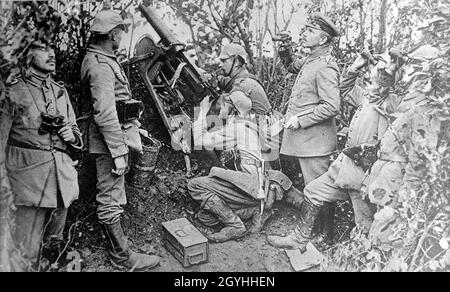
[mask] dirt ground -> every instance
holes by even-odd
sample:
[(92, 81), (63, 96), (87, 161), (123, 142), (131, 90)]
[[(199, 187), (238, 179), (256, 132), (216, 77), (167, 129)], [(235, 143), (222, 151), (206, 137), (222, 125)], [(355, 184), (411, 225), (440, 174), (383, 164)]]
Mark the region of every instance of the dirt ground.
[[(197, 207), (187, 194), (185, 173), (183, 156), (165, 146), (161, 148), (155, 178), (152, 184), (143, 189), (127, 186), (127, 195), (128, 201), (123, 218), (123, 225), (133, 249), (150, 254), (156, 254), (162, 257), (160, 265), (151, 271), (168, 272), (282, 272), (293, 271), (285, 252), (272, 247), (266, 243), (266, 234), (283, 234), (294, 228), (297, 220), (298, 210), (282, 202), (274, 205), (272, 217), (267, 221), (264, 231), (259, 234), (248, 235), (240, 240), (217, 244), (210, 244), (209, 262), (185, 269), (164, 247), (161, 241), (161, 223), (183, 217), (187, 218), (201, 231), (207, 231), (195, 220), (194, 215)], [(68, 251), (76, 250), (82, 256), (82, 271), (121, 271), (110, 264), (108, 257), (106, 240), (102, 232), (102, 228), (96, 219), (95, 210), (95, 166), (88, 159), (80, 172), (81, 198), (73, 206), (70, 211), (66, 232), (69, 239)], [(207, 157), (202, 152), (192, 157), (195, 175), (206, 175), (214, 161)], [(345, 205), (337, 211), (338, 227), (336, 231), (336, 239), (342, 238), (350, 228), (347, 209)]]

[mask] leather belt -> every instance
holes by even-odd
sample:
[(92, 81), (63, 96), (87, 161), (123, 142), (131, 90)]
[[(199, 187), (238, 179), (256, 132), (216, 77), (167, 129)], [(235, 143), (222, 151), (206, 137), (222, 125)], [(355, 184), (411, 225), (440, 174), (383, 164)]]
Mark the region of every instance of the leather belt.
[(68, 154), (67, 150), (61, 148), (48, 145), (35, 145), (19, 141), (18, 141), (14, 139), (9, 139), (8, 141), (8, 145), (21, 148), (36, 150), (48, 151), (51, 152), (55, 151), (62, 152)]

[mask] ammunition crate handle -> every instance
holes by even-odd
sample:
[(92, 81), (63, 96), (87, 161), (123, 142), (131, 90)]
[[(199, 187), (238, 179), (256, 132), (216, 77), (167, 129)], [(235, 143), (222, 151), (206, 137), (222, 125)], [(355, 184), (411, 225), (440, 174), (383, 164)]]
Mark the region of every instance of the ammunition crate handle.
[(181, 230), (176, 230), (175, 233), (178, 237), (184, 237), (188, 235), (187, 233), (180, 229)]
[[(188, 256), (188, 261), (190, 265), (195, 265), (203, 261), (204, 259), (203, 254), (204, 256), (204, 252), (201, 251), (201, 252), (191, 255)], [(194, 257), (194, 261), (193, 259)]]

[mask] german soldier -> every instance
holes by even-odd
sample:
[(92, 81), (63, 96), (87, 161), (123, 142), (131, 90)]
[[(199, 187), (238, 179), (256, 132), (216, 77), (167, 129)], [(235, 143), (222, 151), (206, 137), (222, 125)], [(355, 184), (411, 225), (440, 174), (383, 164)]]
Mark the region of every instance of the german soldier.
[(415, 197), (419, 199), (418, 195), (422, 189), (422, 181), (426, 178), (430, 167), (428, 159), (433, 160), (433, 153), (437, 153), (440, 146), (449, 141), (444, 139), (448, 133), (448, 129), (442, 117), (434, 100), (437, 97), (420, 87), (427, 82), (423, 78), (427, 76), (431, 83), (431, 76), (417, 74), (413, 78), (408, 93), (403, 99), (398, 108), (399, 113), (397, 119), (389, 126), (381, 140), (379, 152), (379, 158), (372, 167), (370, 174), (363, 183), (363, 191), (368, 197), (372, 203), (377, 205), (377, 212), (374, 216), (374, 220), (368, 236), (376, 244), (382, 244), (386, 247), (398, 247), (411, 244), (415, 238), (410, 236), (411, 227), (401, 214), (410, 211), (404, 203)]
[[(234, 43), (223, 46), (219, 58), (221, 62), (223, 74), (225, 77), (221, 79), (221, 86), (225, 93), (232, 95), (237, 92), (242, 93), (248, 97), (252, 101), (251, 115), (255, 115), (260, 136), (264, 137), (262, 147), (263, 160), (268, 162), (277, 160), (279, 157), (279, 139), (278, 132), (273, 138), (269, 130), (270, 126), (274, 124), (280, 118), (273, 110), (263, 87), (257, 77), (249, 73), (246, 67), (248, 60), (248, 55), (243, 47)], [(222, 118), (226, 118), (227, 112), (221, 112)], [(264, 165), (270, 169), (270, 163)]]
[[(347, 143), (344, 150), (332, 164), (327, 172), (306, 186), (304, 193), (310, 209), (302, 208), (301, 221), (294, 232), (285, 238), (269, 237), (273, 244), (279, 247), (296, 249), (304, 246), (304, 242), (311, 238), (311, 232), (316, 215), (325, 202), (331, 203), (341, 200), (351, 199), (354, 211), (356, 224), (362, 229), (364, 234), (368, 234), (373, 220), (374, 207), (369, 202), (361, 197), (360, 191), (366, 172), (377, 158), (377, 145), (387, 128), (389, 115), (395, 113), (401, 100), (391, 89), (400, 78), (399, 69), (403, 63), (402, 54), (397, 50), (391, 49), (392, 56), (390, 61), (379, 61), (377, 65), (372, 68), (371, 83), (366, 90), (356, 84), (357, 79), (361, 74), (361, 69), (367, 65), (372, 58), (368, 52), (361, 54), (349, 68), (340, 85), (342, 95), (353, 107), (357, 108), (349, 127)], [(333, 218), (326, 218), (330, 221), (326, 224), (330, 230), (324, 234), (325, 238), (317, 238), (327, 245), (332, 243)]]
[(81, 79), (91, 98), (93, 113), (88, 131), (88, 152), (96, 156), (97, 178), (97, 187), (99, 191), (96, 198), (98, 203), (97, 214), (99, 221), (104, 225), (110, 246), (109, 252), (113, 264), (127, 268), (143, 269), (155, 267), (159, 262), (159, 257), (134, 252), (130, 248), (120, 222), (123, 211), (122, 206), (126, 204), (125, 181), (124, 175), (127, 169), (129, 148), (136, 151), (142, 151), (140, 136), (138, 129), (139, 125), (137, 120), (139, 115), (131, 96), (128, 80), (114, 53), (118, 49), (124, 28), (123, 21), (119, 14), (111, 10), (102, 10), (95, 17), (91, 29), (93, 41), (88, 50), (82, 64), (81, 73)]
[(42, 240), (44, 239), (44, 251), (48, 251), (49, 259), (54, 260), (59, 253), (68, 209), (72, 202), (78, 198), (79, 193), (77, 175), (73, 162), (68, 153), (70, 148), (81, 149), (83, 145), (81, 135), (76, 123), (76, 118), (66, 90), (63, 85), (56, 83), (50, 75), (55, 71), (56, 64), (54, 50), (45, 41), (33, 41), (30, 46), (27, 58), (27, 70), (9, 86), (9, 99), (12, 110), (12, 121), (6, 151), (6, 166), (14, 194), (14, 202), (17, 207), (15, 214), (15, 221), (16, 227), (13, 237), (17, 246), (27, 260), (36, 265), (39, 260)]
[[(320, 14), (314, 14), (311, 18), (311, 22), (306, 25), (303, 46), (312, 50), (306, 58), (300, 59), (294, 59), (288, 50), (279, 52), (284, 64), (289, 71), (298, 75), (292, 91), (285, 117), (285, 128), (280, 153), (284, 155), (298, 159), (305, 184), (305, 186), (326, 172), (330, 163), (329, 155), (337, 148), (337, 132), (335, 118), (339, 112), (340, 106), (339, 81), (339, 69), (331, 54), (332, 49), (331, 44), (333, 38), (339, 36), (339, 31), (330, 19)], [(323, 213), (329, 217), (333, 216), (333, 204), (326, 204)], [(310, 202), (306, 201), (301, 208), (303, 213), (307, 210), (313, 211)], [(274, 238), (270, 237), (269, 243), (278, 245)]]
[(306, 58), (293, 61), (289, 65), (289, 70), (298, 74), (296, 81), (293, 88), (286, 115), (286, 121), (281, 150), (281, 154), (298, 158), (304, 179), (306, 185), (326, 171), (329, 165), (329, 156), (335, 149), (337, 143), (335, 117), (339, 112), (340, 107), (339, 84), (339, 71), (336, 63), (331, 54), (331, 40), (339, 34), (338, 30), (332, 22), (324, 16), (315, 13), (312, 18), (312, 22), (308, 24), (304, 37), (305, 39), (303, 46), (311, 49), (311, 53)]
[(213, 167), (209, 175), (205, 177), (194, 178), (188, 182), (188, 190), (193, 199), (200, 203), (201, 209), (197, 218), (205, 225), (211, 227), (223, 222), (224, 227), (220, 232), (206, 235), (210, 240), (216, 242), (222, 242), (244, 236), (246, 232), (246, 227), (237, 212), (250, 208), (249, 216), (257, 216), (259, 203), (257, 199), (259, 188), (259, 174), (258, 170), (261, 166), (261, 148), (258, 136), (256, 121), (250, 117), (252, 103), (250, 99), (242, 93), (237, 93), (230, 96), (230, 100), (222, 104), (222, 108), (228, 112), (228, 107), (232, 107), (234, 115), (230, 116), (226, 126), (217, 131), (207, 132), (206, 114), (210, 106), (207, 98), (201, 103), (199, 117), (193, 124), (194, 142), (197, 147), (203, 147), (209, 150), (223, 150), (229, 153), (230, 157), (229, 163), (224, 163), (224, 168)]

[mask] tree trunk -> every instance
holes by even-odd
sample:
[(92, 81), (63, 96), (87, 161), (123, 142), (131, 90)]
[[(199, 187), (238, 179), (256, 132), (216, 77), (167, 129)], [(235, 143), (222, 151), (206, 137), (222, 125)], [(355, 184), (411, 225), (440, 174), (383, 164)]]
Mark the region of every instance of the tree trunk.
[[(5, 153), (6, 143), (12, 121), (7, 111), (9, 109), (0, 109), (0, 271), (3, 272), (11, 271), (9, 256), (9, 252), (11, 248), (10, 227), (9, 229), (10, 220), (10, 216), (9, 212), (12, 204), (12, 193), (5, 167)], [(4, 85), (0, 80), (0, 104), (4, 104), (6, 94)]]
[(361, 48), (364, 47), (365, 38), (366, 38), (365, 30), (366, 14), (363, 0), (359, 0), (358, 4), (359, 8), (360, 18), (360, 28), (359, 41), (359, 45)]
[(379, 23), (379, 30), (377, 43), (375, 48), (377, 53), (381, 53), (383, 52), (385, 48), (386, 38), (386, 13), (387, 15), (388, 5), (387, 0), (381, 0), (380, 8)]

